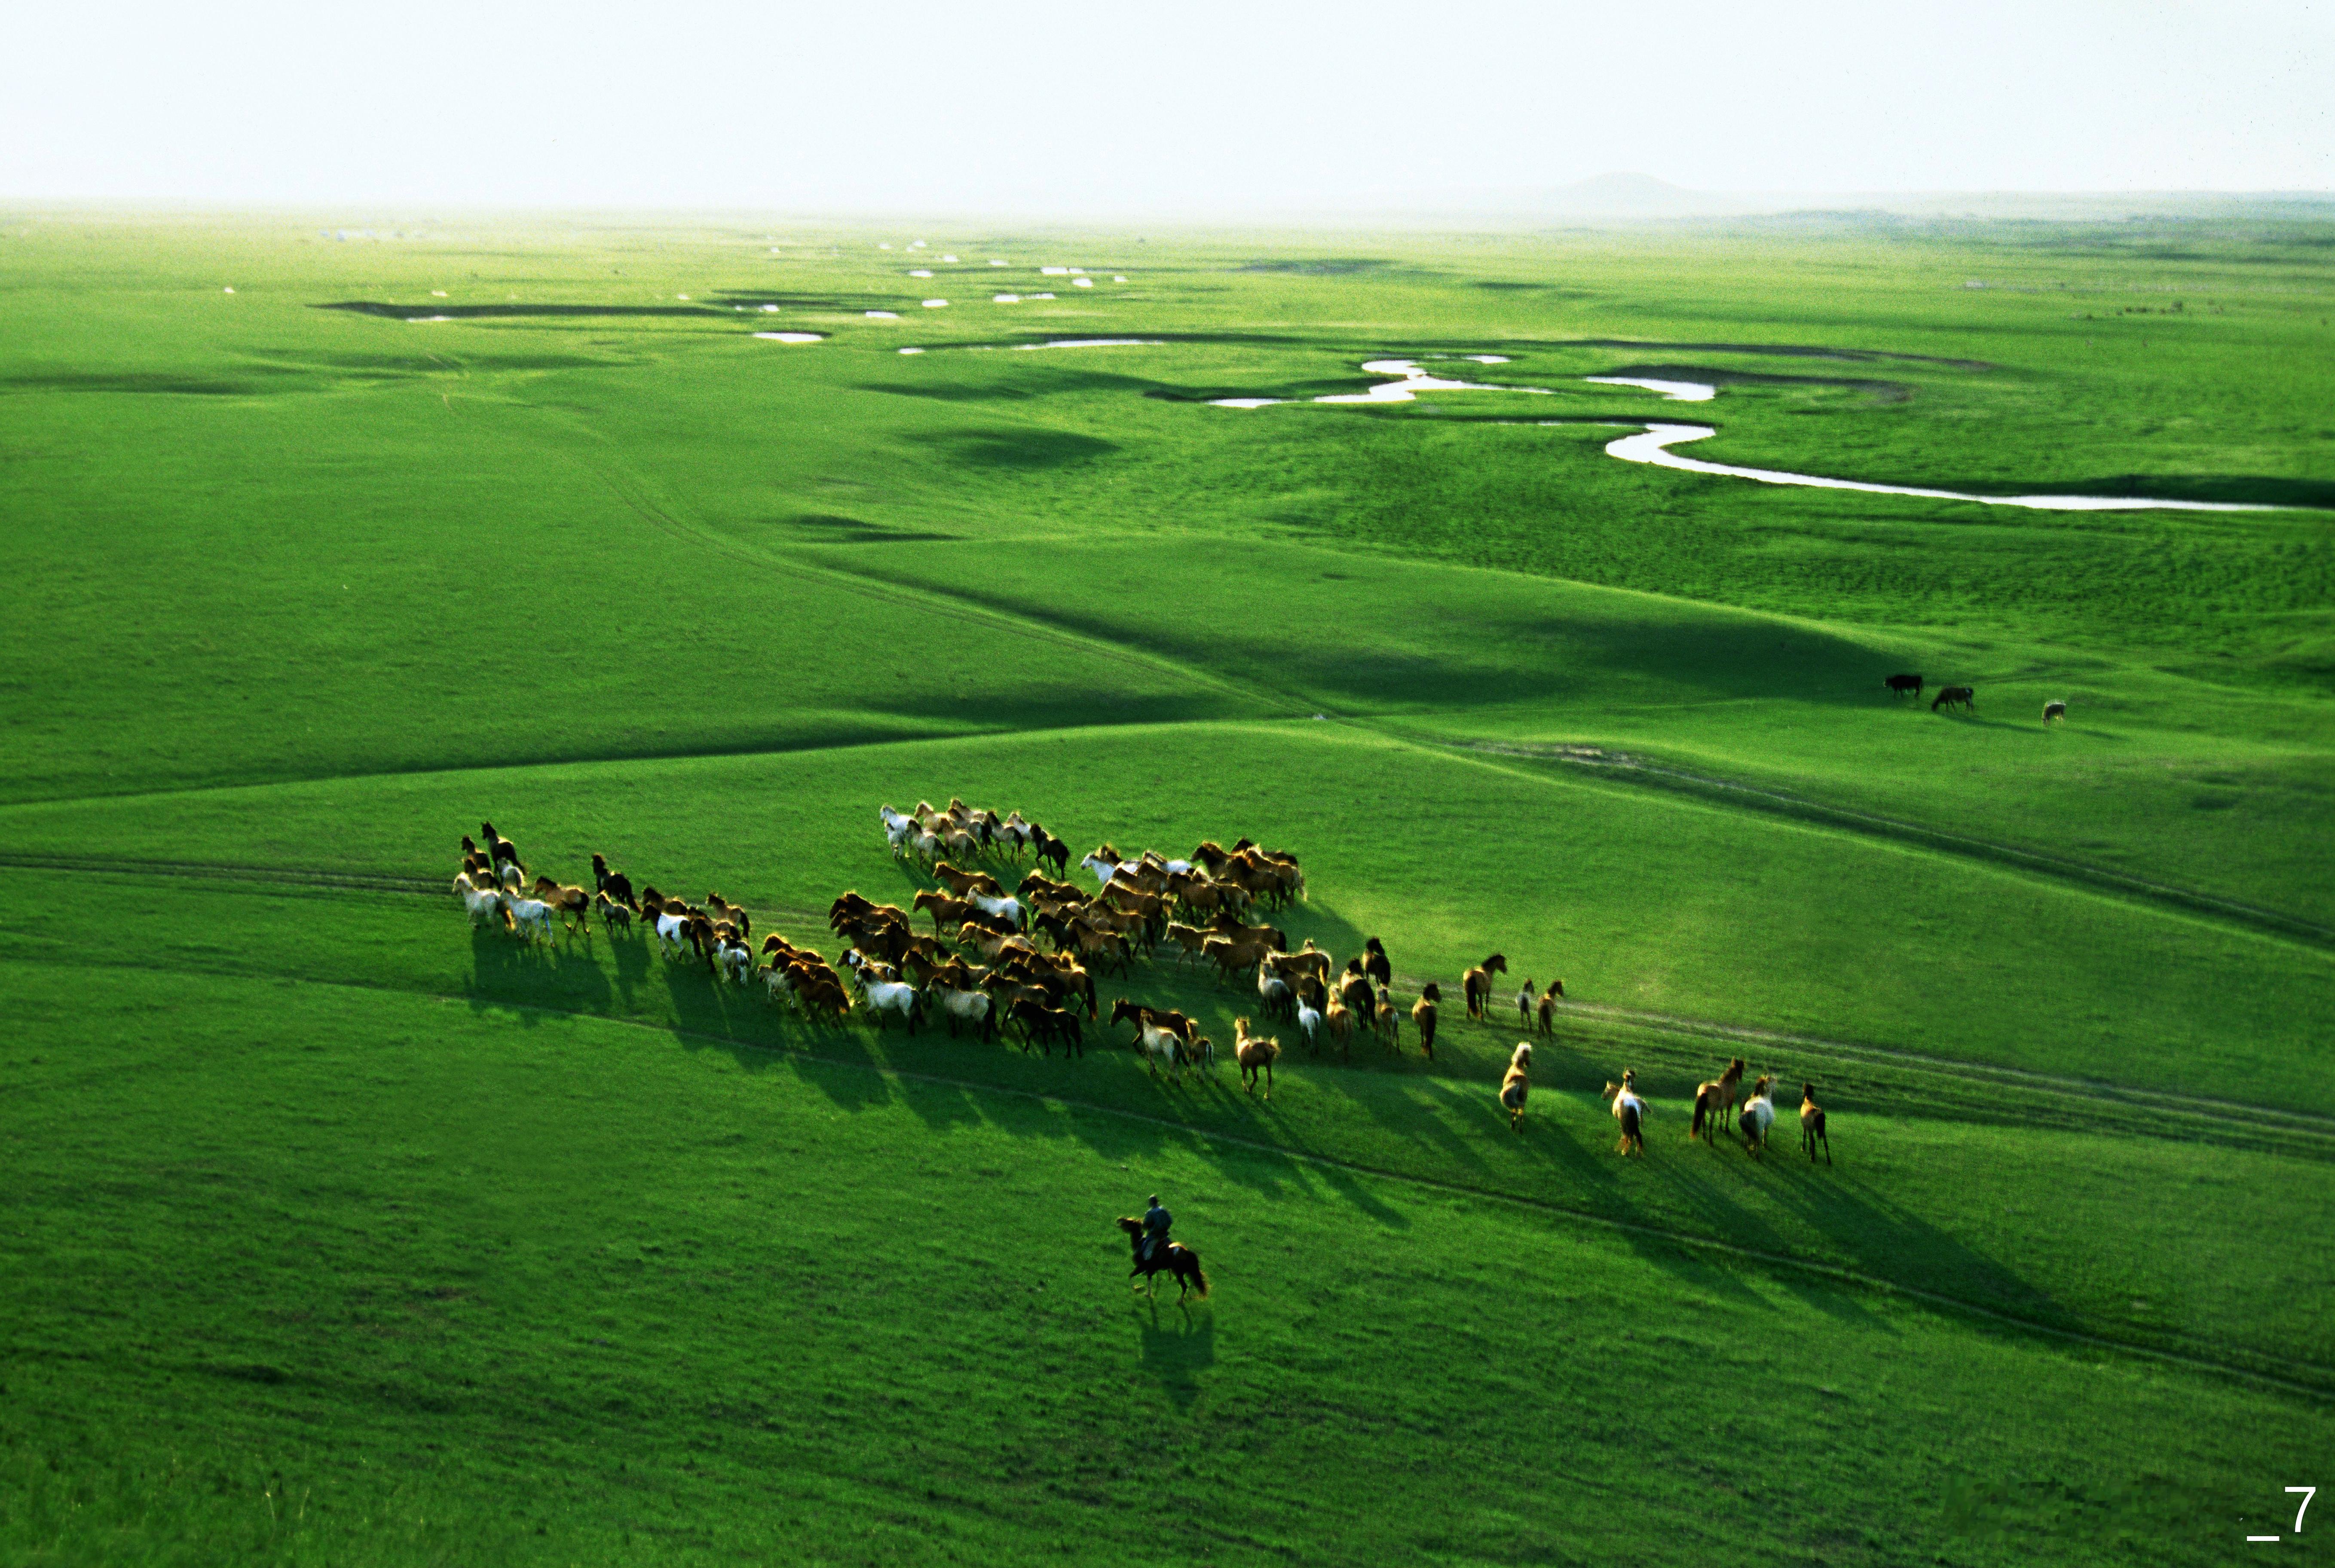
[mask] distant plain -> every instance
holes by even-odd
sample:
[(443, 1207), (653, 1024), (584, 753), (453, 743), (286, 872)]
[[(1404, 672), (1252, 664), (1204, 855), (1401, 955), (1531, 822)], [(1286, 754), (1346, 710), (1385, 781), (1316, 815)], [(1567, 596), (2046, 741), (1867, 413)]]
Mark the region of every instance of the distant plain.
[[(0, 789), (0, 1539), (11, 1561), (1636, 1562), (1758, 1549), (1791, 1563), (2195, 1562), (2268, 1524), (2335, 1435), (2326, 1221), (2335, 1156), (2335, 447), (2329, 231), (2309, 223), (1710, 223), (1646, 231), (1435, 236), (953, 231), (593, 218), (391, 224), (0, 212), (0, 567), (13, 585)], [(482, 817), (568, 881), (592, 853), (692, 896), (713, 886), (832, 954), (822, 912), (843, 887), (904, 903), (925, 882), (887, 855), (876, 807), (955, 796), (1130, 852), (1249, 836), (1302, 857), (1310, 893), (1284, 924), (1343, 955), (1382, 936), (1404, 1000), (1491, 953), (1567, 993), (1521, 1136), (1491, 1101), (1516, 1027), (1449, 1024), (1437, 1059), (1286, 1055), (1269, 1102), (1217, 1079), (1163, 1088), (1122, 1048), (1069, 1062), (975, 1041), (811, 1028), (623, 937), (533, 951), (466, 925), (443, 885)], [(1710, 381), (1710, 460), (1898, 484), (2259, 502), (2266, 511), (2051, 513), (1759, 485), (1615, 462), (1603, 443), (1679, 409), (1592, 374)], [(1839, 1165), (1688, 1146), (1686, 1096), (1731, 1054), (1826, 1095)], [(1112, 1219), (1162, 1190), (1216, 1282), (1205, 1305), (1128, 1300)], [(1183, 1007), (1221, 1041), (1255, 1001), (1161, 954), (1102, 990)], [(1384, 406), (1209, 404), (1359, 392), (1388, 356), (1540, 392), (1453, 392)], [(1633, 1065), (1655, 1098), (1648, 1159), (1623, 1162), (1596, 1089)], [(1976, 686), (1967, 716), (1885, 692), (1895, 671)]]

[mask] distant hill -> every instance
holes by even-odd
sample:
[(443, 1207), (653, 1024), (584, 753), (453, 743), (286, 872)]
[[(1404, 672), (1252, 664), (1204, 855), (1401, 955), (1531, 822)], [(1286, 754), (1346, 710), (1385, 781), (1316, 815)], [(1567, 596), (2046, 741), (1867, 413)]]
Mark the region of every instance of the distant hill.
[(2325, 220), (2335, 216), (2335, 194), (2325, 192), (2001, 192), (1997, 191), (1714, 192), (1691, 189), (1642, 172), (1613, 172), (1558, 187), (1472, 193), (1451, 205), (1523, 218), (1575, 219), (1610, 223), (1762, 216), (1837, 220), (1845, 217), (2112, 221), (2147, 217)]
[(1612, 172), (1559, 187), (1516, 194), (1509, 202), (1518, 210), (1538, 210), (1561, 215), (1652, 218), (1720, 215), (1757, 209), (1763, 204), (1740, 198), (1692, 190), (1647, 174), (1636, 172)]

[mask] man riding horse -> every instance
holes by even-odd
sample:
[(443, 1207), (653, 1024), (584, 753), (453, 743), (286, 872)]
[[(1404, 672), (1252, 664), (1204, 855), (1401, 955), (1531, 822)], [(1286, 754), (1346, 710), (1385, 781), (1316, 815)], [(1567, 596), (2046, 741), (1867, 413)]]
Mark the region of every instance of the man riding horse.
[(1142, 1260), (1148, 1263), (1157, 1259), (1164, 1259), (1168, 1244), (1172, 1215), (1162, 1205), (1158, 1195), (1152, 1195), (1148, 1201), (1148, 1205), (1143, 1217)]
[(1164, 1271), (1172, 1274), (1179, 1284), (1179, 1298), (1187, 1289), (1206, 1296), (1209, 1287), (1196, 1253), (1187, 1247), (1169, 1241), (1172, 1216), (1154, 1194), (1142, 1218), (1124, 1216), (1116, 1223), (1129, 1240), (1134, 1263), (1129, 1274), (1143, 1276), (1147, 1290), (1154, 1275)]

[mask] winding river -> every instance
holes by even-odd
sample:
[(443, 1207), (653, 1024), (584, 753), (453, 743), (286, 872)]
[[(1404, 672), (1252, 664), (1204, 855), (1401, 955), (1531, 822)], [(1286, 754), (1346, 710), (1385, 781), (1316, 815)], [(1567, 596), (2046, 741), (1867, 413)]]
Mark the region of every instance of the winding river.
[[(1760, 483), (1952, 500), (2051, 511), (2095, 511), (2155, 509), (2217, 512), (2248, 512), (2275, 509), (2262, 504), (2075, 495), (2005, 496), (1893, 485), (1723, 464), (1681, 455), (1671, 449), (1717, 435), (1716, 429), (1708, 425), (1649, 421), (1641, 432), (1617, 439), (1606, 444), (1605, 453), (1617, 460), (1695, 473), (1747, 479)], [(1551, 396), (1554, 389), (1458, 381), (1438, 376), (1411, 360), (1387, 359), (1364, 363), (1363, 372), (1399, 378), (1374, 383), (1362, 392), (1321, 396), (1309, 400), (1234, 398), (1211, 400), (1212, 406), (1252, 410), (1301, 400), (1323, 404), (1379, 404), (1410, 402), (1421, 392), (1483, 391)], [(1713, 401), (1720, 390), (1715, 384), (1636, 377), (1590, 376), (1584, 382), (1655, 392), (1668, 402), (1700, 402)], [(1533, 421), (1542, 425), (1610, 424), (1618, 421), (1554, 420)], [(1499, 355), (1463, 356), (1483, 363), (1507, 363)]]

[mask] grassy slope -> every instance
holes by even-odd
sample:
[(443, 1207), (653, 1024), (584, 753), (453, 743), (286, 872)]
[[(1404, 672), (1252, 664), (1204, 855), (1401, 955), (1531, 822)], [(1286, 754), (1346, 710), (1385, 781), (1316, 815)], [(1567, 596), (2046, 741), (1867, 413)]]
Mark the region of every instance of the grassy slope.
[[(1748, 1442), (1793, 1549), (1846, 1561), (2002, 1556), (2012, 1530), (2178, 1561), (2318, 1436), (2323, 1406), (2162, 1365), (2083, 1358), (1793, 1272), (1286, 1157), (1290, 1148), (1849, 1269), (2110, 1340), (2321, 1382), (2319, 1123), (1956, 1074), (1957, 1059), (2324, 1113), (2325, 949), (1955, 850), (1657, 792), (1519, 752), (1593, 744), (2328, 920), (2324, 518), (2044, 518), (1741, 487), (1611, 463), (1590, 431), (1469, 427), (1465, 414), (1644, 417), (1650, 399), (1568, 379), (1636, 365), (1893, 383), (1734, 382), (1709, 411), (1718, 458), (1920, 482), (2324, 498), (2322, 275), (2293, 235), (2222, 236), (2167, 257), (2105, 233), (1670, 244), (1355, 242), (1387, 263), (1332, 273), (1235, 268), (1287, 241), (1075, 242), (1135, 283), (1029, 308), (975, 305), (1013, 270), (942, 284), (959, 305), (887, 325), (857, 315), (913, 296), (862, 237), (645, 229), (337, 247), (244, 227), (98, 222), (9, 231), (0, 560), (26, 602), (9, 627), (0, 849), (439, 875), (449, 835), (487, 811), (565, 872), (591, 848), (786, 913), (896, 876), (868, 847), (874, 800), (964, 791), (1123, 845), (1249, 830), (1304, 849), (1317, 898), (1295, 926), (1342, 947), (1381, 931), (1407, 974), (1447, 973), (1495, 943), (1576, 992), (1526, 1140), (1504, 1143), (1482, 1099), (1501, 1035), (1455, 1036), (1446, 1066), (1298, 1069), (1271, 1113), (1215, 1090), (1158, 1102), (1125, 1060), (1026, 1064), (987, 1049), (830, 1038), (848, 1069), (699, 1048), (784, 1032), (638, 956), (529, 962), (430, 906), (157, 877), (7, 870), (15, 1050), (1, 1133), (43, 1173), (18, 1198), (8, 1533), (110, 1561), (248, 1533), (244, 1556), (736, 1554), (1006, 1557), (1065, 1536), (1138, 1555), (1159, 1473), (1224, 1555), (1350, 1556), (1398, 1537), (1426, 1555), (1630, 1557), (1696, 1525)], [(1248, 1299), (1117, 1342), (1000, 1296), (947, 1321), (912, 1312), (946, 1186), (1064, 1288), (1109, 1299), (1108, 1246), (1080, 1228), (1164, 1184)], [(1833, 1040), (1750, 1049), (1827, 1083), (1857, 1155), (1832, 1185), (1677, 1147), (1671, 1115), (1644, 1170), (1616, 1171), (1589, 1089), (1623, 1060), (1675, 1095), (1728, 1046), (1606, 1011), (1623, 1005)], [(1558, 398), (1467, 393), (1400, 411), (1195, 409), (1196, 392), (1343, 390), (1376, 353), (1488, 348)], [(790, 1216), (835, 1252), (878, 1252), (833, 1286), (851, 1332), (770, 1374), (768, 1324), (826, 1332), (785, 1291), (750, 1195), (763, 1182), (824, 1200)], [(571, 1265), (646, 1211), (742, 1272), (582, 1293)], [(856, 1143), (677, 1151), (664, 1137), (748, 1089)], [(309, 307), (330, 299), (610, 305), (669, 313), (407, 323)], [(1873, 682), (1903, 663), (1981, 683), (1978, 722), (1889, 711)], [(891, 352), (1047, 332), (1191, 334), (1174, 347), (1017, 354)], [(559, 1103), (486, 1081), (553, 1037), (597, 1054)], [(1748, 341), (1985, 359), (1994, 369), (1678, 347)], [(491, 1290), (427, 1279), (494, 1234), (529, 1238)], [(745, 339), (732, 296), (836, 334), (810, 350)], [(322, 1497), (315, 1526), (260, 1525), (268, 1465)], [(512, 1000), (677, 1028), (685, 1055), (613, 1025), (496, 1011)], [(629, 1348), (619, 1397), (568, 1370), (590, 1338)], [(575, 1478), (531, 1515), (497, 1504), (512, 1473)], [(1039, 1392), (994, 1370), (1021, 1333), (1053, 1356)], [(1217, 1144), (1109, 1112), (1143, 1108), (1271, 1146)], [(2069, 732), (2002, 722), (2049, 694), (2078, 702)], [(1135, 988), (1228, 1015), (1203, 982), (1146, 975)], [(867, 1077), (883, 1063), (947, 1065), (955, 1087)], [(2105, 320), (2174, 280), (2187, 310)], [(951, 241), (1032, 261), (1068, 240)], [(1361, 1226), (1391, 1262), (1358, 1268), (1337, 1250)], [(1565, 1383), (1516, 1371), (1565, 1341)], [(1097, 1112), (1020, 1100), (1079, 1084)], [(195, 1257), (166, 1293), (143, 1259)], [(1167, 1411), (1190, 1447), (1145, 1447)], [(412, 1079), (378, 1063), (429, 1041)]]
[[(781, 1556), (790, 1561), (1023, 1562), (1076, 1548), (1121, 1560), (1629, 1558), (1724, 1540), (1754, 1511), (1771, 1551), (1832, 1561), (2030, 1561), (2039, 1541), (2132, 1561), (2185, 1561), (2263, 1468), (2303, 1465), (2327, 1440), (2323, 1408), (1985, 1331), (1876, 1297), (1713, 1265), (1652, 1243), (1055, 1104), (791, 1059), (689, 1050), (608, 1025), (266, 982), (124, 973), (92, 1007), (79, 973), (12, 966), (11, 992), (47, 1034), (37, 1067), (13, 1057), (40, 1116), (16, 1141), (9, 1429), (12, 1533), (73, 1557), (168, 1560), (189, 1531), (263, 1560)], [(1126, 1205), (1131, 1173), (1176, 1189), (1220, 1283), (1208, 1307), (1129, 1304), (1103, 1216)], [(131, 1113), (105, 1087), (128, 1076), (155, 1083)], [(70, 1479), (37, 1469), (44, 1449), (88, 1466)], [(150, 1513), (109, 1531), (121, 1488)]]
[[(1422, 750), (1347, 728), (1306, 722), (1286, 727), (1111, 731), (771, 756), (407, 777), (0, 812), (11, 846), (66, 855), (406, 872), (427, 866), (445, 828), (493, 808), (499, 825), (546, 823), (522, 845), (544, 864), (574, 866), (600, 848), (648, 884), (697, 892), (701, 882), (761, 906), (820, 911), (847, 885), (906, 905), (918, 884), (887, 858), (872, 806), (952, 793), (1021, 805), (1080, 838), (1170, 848), (1249, 833), (1300, 852), (1316, 891), (1288, 929), (1342, 954), (1381, 934), (1412, 979), (1439, 977), (1456, 998), (1458, 973), (1496, 948), (1512, 958), (1516, 978), (1562, 976), (1574, 1002), (1718, 1020), (2223, 1099), (2235, 1076), (2265, 1102), (2331, 1116), (2321, 1024), (2335, 1007), (2335, 961), (2319, 950), (1953, 857), (1568, 776), (1540, 776), (1516, 761)], [(1246, 796), (1255, 780), (1307, 780), (1299, 799)]]

